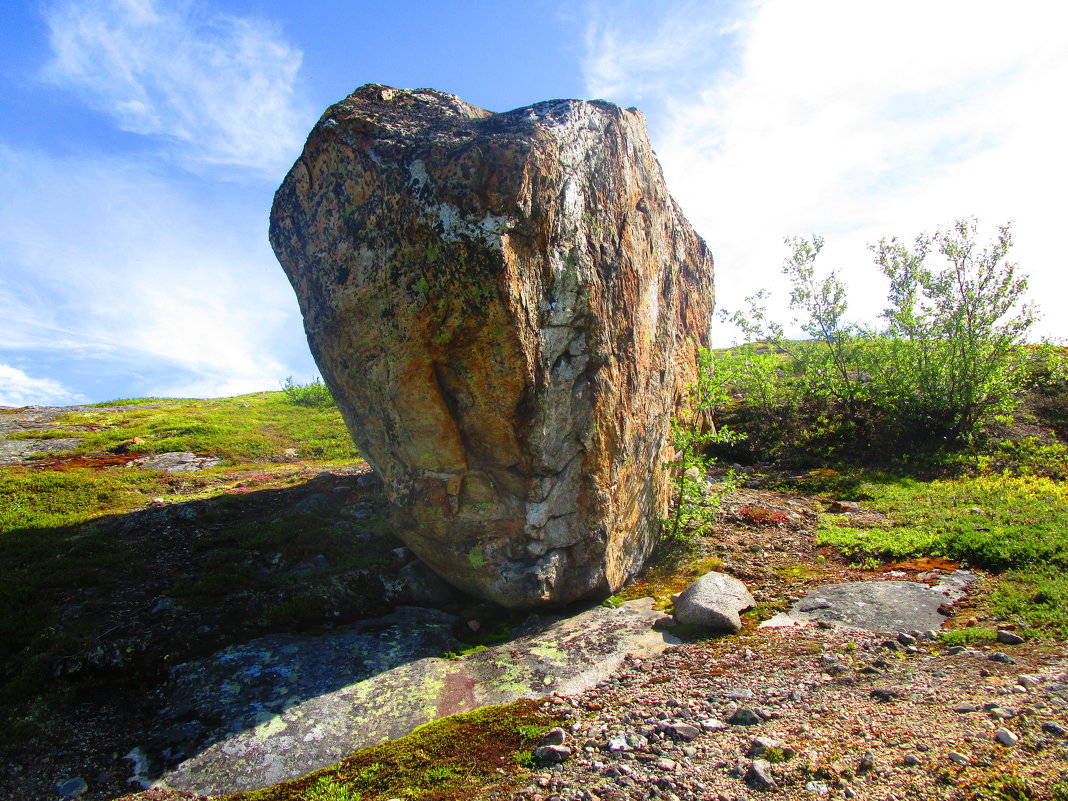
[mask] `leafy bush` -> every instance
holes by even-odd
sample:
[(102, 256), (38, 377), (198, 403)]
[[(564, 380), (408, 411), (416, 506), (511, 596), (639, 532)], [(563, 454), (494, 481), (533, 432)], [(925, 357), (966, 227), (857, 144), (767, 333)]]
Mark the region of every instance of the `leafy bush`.
[(292, 376), (288, 376), (281, 388), (288, 400), (297, 405), (315, 408), (331, 408), (335, 406), (335, 401), (328, 387), (317, 377), (311, 382), (307, 384), (294, 383)]
[(1007, 257), (1012, 241), (1009, 225), (1001, 226), (992, 244), (979, 246), (976, 220), (959, 220), (951, 227), (919, 236), (911, 248), (889, 238), (871, 246), (878, 268), (891, 280), (883, 330), (847, 324), (845, 288), (834, 272), (818, 278), (814, 264), (824, 245), (821, 237), (785, 239), (791, 251), (782, 268), (791, 285), (790, 308), (796, 315), (791, 322), (810, 338), (799, 342), (787, 339), (783, 324), (768, 319), (764, 290), (747, 299), (748, 310), (729, 316), (754, 343), (715, 357), (733, 365), (739, 379), (729, 388), (745, 398), (744, 407), (729, 410), (731, 425), (750, 434), (766, 455), (797, 457), (807, 454), (856, 458), (866, 449), (882, 452), (894, 449), (913, 458), (925, 452), (972, 443), (990, 422), (1017, 409), (1023, 391), (1039, 384), (1062, 385), (1067, 362), (1063, 349), (1027, 346), (1024, 339), (1036, 319), (1035, 309), (1023, 301), (1027, 280)]
[[(995, 242), (981, 249), (976, 241), (978, 221), (960, 219), (949, 229), (939, 229), (934, 235), (920, 234), (911, 250), (892, 237), (870, 247), (880, 269), (890, 280), (889, 305), (883, 314), (889, 326), (879, 360), (882, 369), (873, 376), (881, 401), (897, 419), (932, 434), (955, 439), (971, 439), (983, 420), (1010, 407), (1029, 376), (1027, 352), (1021, 347), (1036, 318), (1033, 307), (1022, 302), (1028, 281), (1006, 257), (1012, 243), (1010, 225), (999, 226)], [(943, 257), (940, 264), (932, 267), (929, 262), (933, 252)]]

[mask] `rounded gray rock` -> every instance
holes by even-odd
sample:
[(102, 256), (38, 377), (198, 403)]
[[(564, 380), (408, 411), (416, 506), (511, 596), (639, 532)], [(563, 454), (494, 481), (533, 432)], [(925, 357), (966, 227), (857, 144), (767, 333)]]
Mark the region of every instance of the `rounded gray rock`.
[(740, 612), (756, 607), (756, 601), (742, 582), (726, 574), (713, 571), (701, 576), (681, 594), (675, 604), (674, 616), (679, 623), (700, 626), (714, 631), (735, 632), (741, 628)]

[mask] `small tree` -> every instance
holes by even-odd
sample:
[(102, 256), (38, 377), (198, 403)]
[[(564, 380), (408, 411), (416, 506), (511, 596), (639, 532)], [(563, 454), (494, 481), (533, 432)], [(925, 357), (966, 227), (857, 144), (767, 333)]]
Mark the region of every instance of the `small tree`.
[[(720, 361), (704, 347), (698, 350), (696, 378), (689, 388), (689, 405), (672, 422), (672, 441), (677, 453), (673, 483), (674, 506), (665, 528), (668, 536), (678, 538), (691, 529), (702, 530), (712, 522), (718, 507), (717, 498), (707, 498), (705, 475), (712, 462), (703, 452), (712, 443), (729, 443), (741, 438), (725, 427), (717, 427), (715, 417), (730, 400), (729, 391), (740, 378), (741, 364), (735, 360)], [(730, 474), (724, 491), (732, 486), (733, 474)]]
[(858, 341), (862, 332), (844, 319), (847, 309), (846, 290), (835, 270), (820, 278), (816, 276), (815, 261), (824, 247), (824, 238), (814, 234), (809, 240), (803, 237), (786, 237), (784, 241), (791, 251), (783, 264), (782, 273), (789, 280), (791, 287), (789, 306), (796, 314), (792, 322), (811, 339), (807, 342), (793, 342), (787, 339), (782, 325), (768, 320), (763, 303), (768, 293), (763, 289), (746, 299), (749, 308), (747, 313), (735, 313), (730, 319), (752, 339), (765, 340), (786, 354), (796, 363), (805, 385), (804, 393), (827, 396), (840, 404), (851, 418), (855, 417), (862, 392), (857, 369)]
[[(996, 240), (982, 248), (976, 243), (978, 220), (962, 219), (932, 235), (920, 234), (911, 250), (893, 237), (871, 246), (877, 266), (890, 280), (889, 305), (882, 315), (888, 323), (887, 367), (878, 378), (878, 385), (893, 415), (930, 433), (956, 439), (970, 439), (988, 416), (1008, 408), (1027, 378), (1027, 362), (1021, 346), (1037, 315), (1033, 307), (1022, 302), (1028, 283), (1016, 264), (1005, 259), (1012, 244), (1010, 224), (999, 226)], [(944, 262), (933, 267), (929, 260), (937, 253)]]

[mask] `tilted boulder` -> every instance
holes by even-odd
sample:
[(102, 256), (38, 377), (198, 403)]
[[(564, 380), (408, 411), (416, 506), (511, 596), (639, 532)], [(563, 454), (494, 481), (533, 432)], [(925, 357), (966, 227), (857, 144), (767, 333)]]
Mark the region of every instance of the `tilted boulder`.
[(276, 195), (271, 218), (270, 241), (297, 294), (313, 354), (361, 452), (381, 476), (394, 507), (397, 532), (412, 551), (455, 586), (511, 608), (564, 602), (613, 591), (640, 568), (654, 543), (658, 519), (667, 513), (670, 419), (692, 379), (696, 349), (708, 343), (713, 297), (712, 257), (667, 192), (640, 113), (600, 101), (558, 100), (495, 115), (442, 92), (366, 85), (326, 111)]

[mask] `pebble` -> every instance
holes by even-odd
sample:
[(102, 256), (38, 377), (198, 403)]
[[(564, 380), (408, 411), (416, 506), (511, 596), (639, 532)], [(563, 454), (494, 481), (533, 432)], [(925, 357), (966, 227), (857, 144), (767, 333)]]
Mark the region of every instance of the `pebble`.
[(727, 728), (727, 724), (720, 720), (715, 718), (708, 718), (699, 721), (699, 725), (702, 730), (707, 732), (720, 731)]
[(756, 710), (745, 707), (741, 707), (734, 712), (727, 721), (728, 724), (746, 726), (757, 725), (763, 722), (764, 718)]
[(1052, 721), (1047, 721), (1042, 724), (1042, 731), (1043, 731), (1054, 736), (1062, 738), (1068, 736), (1068, 729), (1056, 722)]
[(955, 751), (951, 751), (948, 755), (948, 758), (955, 763), (962, 766), (967, 765), (969, 761), (967, 757), (960, 753)]
[(818, 796), (826, 796), (830, 794), (830, 789), (828, 785), (821, 781), (810, 781), (806, 783), (805, 788), (808, 792)]
[(961, 703), (963, 704), (958, 704), (952, 707), (952, 710), (957, 713), (962, 714), (970, 713), (979, 711), (979, 706), (971, 703)]
[(1004, 728), (999, 728), (995, 734), (995, 740), (1002, 745), (1006, 747), (1012, 747), (1016, 745), (1018, 741), (1019, 737), (1009, 730)]
[(765, 760), (757, 759), (750, 764), (745, 776), (746, 781), (758, 789), (765, 790), (773, 790), (777, 788), (777, 783), (770, 771), (770, 763)]
[(781, 747), (781, 742), (772, 738), (764, 737), (757, 737), (752, 740), (746, 754), (749, 758), (754, 758), (760, 757), (769, 749)]
[(555, 727), (544, 735), (539, 742), (539, 746), (562, 745), (566, 742), (567, 736), (566, 732), (561, 728)]
[(1041, 683), (1041, 680), (1036, 676), (1028, 674), (1022, 674), (1016, 679), (1019, 685), (1029, 689), (1036, 687)]
[(897, 640), (901, 645), (908, 646), (914, 646), (918, 641), (916, 637), (903, 632), (897, 635)]
[(689, 742), (696, 738), (700, 733), (700, 729), (694, 727), (688, 724), (680, 723), (669, 723), (667, 724), (661, 724), (660, 728), (674, 738)]
[(74, 777), (56, 786), (56, 790), (61, 797), (68, 798), (75, 798), (87, 791), (88, 787), (87, 783), (82, 777)]
[(571, 749), (562, 745), (544, 745), (534, 749), (533, 753), (535, 758), (545, 763), (561, 763), (567, 760), (571, 755)]
[(904, 758), (904, 764), (911, 766), (917, 766), (923, 763), (919, 756), (909, 753)]
[(1016, 664), (1016, 660), (1010, 656), (1002, 652), (994, 652), (988, 655), (988, 660), (1004, 664)]
[(1005, 630), (999, 630), (997, 633), (997, 641), (1002, 644), (1009, 645), (1017, 645), (1025, 643), (1025, 639), (1019, 635), (1013, 632)]

